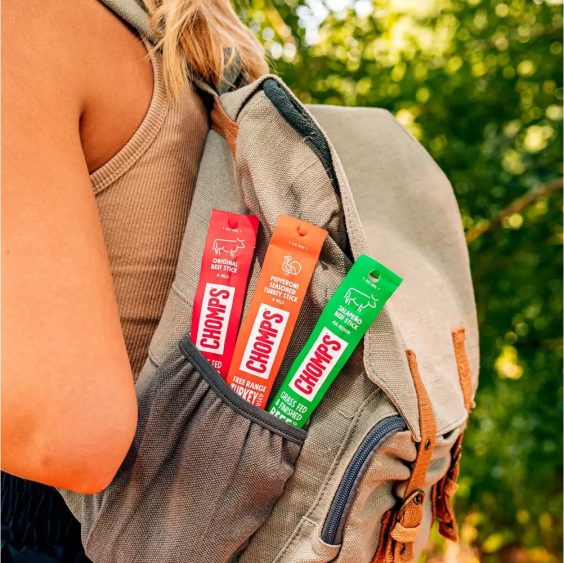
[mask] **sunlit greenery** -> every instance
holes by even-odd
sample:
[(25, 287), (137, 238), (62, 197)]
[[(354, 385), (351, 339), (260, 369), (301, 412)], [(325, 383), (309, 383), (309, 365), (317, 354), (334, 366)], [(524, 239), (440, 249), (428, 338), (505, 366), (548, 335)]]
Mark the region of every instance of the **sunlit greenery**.
[[(251, 0), (241, 15), (263, 40), (278, 71), (303, 102), (311, 103), (386, 107), (424, 145), (450, 178), (459, 202), (469, 242), (481, 332), (481, 382), (475, 411), (466, 437), (457, 507), (464, 542), (475, 555), (487, 561), (561, 561), (562, 525), (562, 395), (561, 372), (562, 350), (562, 5), (553, 0)], [(446, 545), (439, 543), (434, 546), (439, 553)]]

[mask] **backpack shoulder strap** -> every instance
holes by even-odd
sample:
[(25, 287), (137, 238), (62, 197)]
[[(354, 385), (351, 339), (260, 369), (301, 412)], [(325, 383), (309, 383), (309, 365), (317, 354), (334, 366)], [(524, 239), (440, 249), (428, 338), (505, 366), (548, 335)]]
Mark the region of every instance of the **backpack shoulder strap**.
[(131, 26), (143, 37), (150, 41), (151, 43), (155, 43), (155, 37), (150, 25), (150, 18), (148, 13), (140, 0), (99, 0), (107, 7)]

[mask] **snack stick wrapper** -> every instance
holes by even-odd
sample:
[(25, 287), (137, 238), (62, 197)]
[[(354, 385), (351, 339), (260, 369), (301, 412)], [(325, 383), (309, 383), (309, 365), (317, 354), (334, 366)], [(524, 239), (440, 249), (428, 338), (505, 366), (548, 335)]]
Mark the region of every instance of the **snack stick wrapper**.
[(254, 295), (239, 333), (227, 382), (241, 396), (257, 406), (264, 408), (290, 339), (304, 298), (328, 232), (314, 225), (285, 215), (280, 215), (272, 235)]
[(243, 307), (249, 272), (251, 267), (259, 224), (258, 218), (252, 215), (238, 214), (214, 209), (211, 214), (209, 227), (205, 243), (199, 281), (194, 301), (191, 332), (191, 340), (224, 379), (227, 375), (233, 354)]
[(268, 412), (296, 426), (303, 427), (354, 350), (385, 304), (401, 283), (401, 278), (369, 256), (361, 255), (354, 264), (325, 307), (313, 331), (304, 348), (293, 363), (279, 391), (269, 405)]

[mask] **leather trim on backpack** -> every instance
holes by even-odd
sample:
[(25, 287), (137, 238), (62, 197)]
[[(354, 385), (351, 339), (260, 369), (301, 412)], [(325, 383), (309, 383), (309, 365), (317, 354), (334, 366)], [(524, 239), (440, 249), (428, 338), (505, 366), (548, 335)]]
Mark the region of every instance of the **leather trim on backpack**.
[[(459, 540), (458, 528), (453, 507), (452, 498), (458, 489), (457, 481), (459, 476), (460, 469), (459, 465), (460, 461), (464, 431), (459, 436), (451, 450), (451, 464), (445, 476), (433, 487), (432, 496), (433, 512), (439, 523), (439, 533), (444, 537), (455, 542)], [(469, 414), (475, 405), (472, 399), (472, 386), (471, 375), (468, 358), (465, 347), (465, 327), (460, 327), (452, 333), (453, 342), (461, 388), (463, 393), (465, 407)]]
[(214, 96), (214, 105), (211, 114), (211, 128), (224, 137), (229, 145), (235, 160), (236, 157), (236, 144), (239, 126), (235, 121), (231, 120), (223, 108), (218, 98)]
[(475, 406), (472, 399), (472, 385), (470, 368), (465, 346), (465, 327), (460, 327), (453, 332), (452, 335), (460, 382), (463, 394), (465, 407), (468, 412)]
[(407, 350), (407, 359), (413, 379), (418, 399), (419, 417), (421, 440), (410, 478), (405, 489), (402, 505), (387, 512), (383, 518), (379, 545), (373, 563), (414, 563), (413, 544), (419, 534), (424, 513), (423, 509), (425, 494), (422, 490), (434, 449), (436, 438), (436, 423), (431, 403), (419, 372), (416, 356), (412, 350)]

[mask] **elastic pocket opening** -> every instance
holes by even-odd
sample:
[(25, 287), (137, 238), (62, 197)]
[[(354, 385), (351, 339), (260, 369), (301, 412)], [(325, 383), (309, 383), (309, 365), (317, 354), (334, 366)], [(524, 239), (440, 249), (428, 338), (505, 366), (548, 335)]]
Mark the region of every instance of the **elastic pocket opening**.
[(194, 366), (218, 396), (232, 409), (241, 415), (271, 431), (289, 440), (302, 444), (307, 435), (307, 431), (289, 424), (247, 401), (237, 394), (223, 379), (187, 336), (181, 341), (179, 348), (188, 361)]

